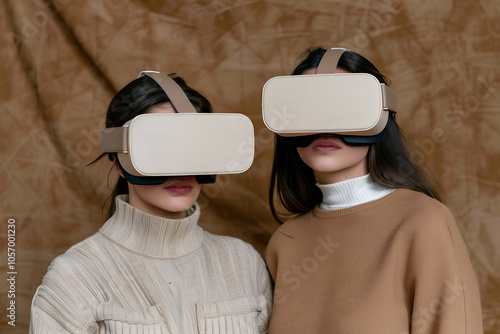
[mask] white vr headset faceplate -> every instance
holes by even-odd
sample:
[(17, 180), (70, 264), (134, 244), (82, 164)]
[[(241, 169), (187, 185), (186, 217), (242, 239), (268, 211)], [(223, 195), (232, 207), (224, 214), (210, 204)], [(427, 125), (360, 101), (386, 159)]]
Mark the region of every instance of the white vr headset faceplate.
[(362, 73), (335, 73), (333, 74), (324, 74), (281, 76), (272, 78), (264, 84), (262, 102), (263, 120), (266, 126), (272, 131), (283, 136), (298, 136), (319, 133), (333, 133), (343, 135), (372, 136), (381, 132), (387, 123), (389, 110), (395, 111), (397, 107), (396, 92), (387, 86), (379, 82), (373, 75)]
[[(128, 122), (121, 128), (111, 128), (101, 130), (101, 152), (116, 152), (123, 168), (129, 173), (136, 176), (170, 176), (243, 173), (251, 166), (254, 156), (254, 132), (253, 125), (249, 118), (241, 114), (219, 113), (159, 113), (140, 115)], [(122, 130), (110, 136), (117, 129)]]

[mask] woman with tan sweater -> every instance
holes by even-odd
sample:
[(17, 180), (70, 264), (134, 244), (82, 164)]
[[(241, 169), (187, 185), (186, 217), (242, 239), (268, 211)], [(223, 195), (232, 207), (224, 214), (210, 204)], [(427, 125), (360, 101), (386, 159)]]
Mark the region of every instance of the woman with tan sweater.
[[(110, 154), (117, 172), (121, 175), (112, 197), (114, 201), (109, 218), (96, 234), (70, 248), (66, 253), (56, 258), (50, 266), (33, 299), (31, 314), (30, 333), (138, 333), (266, 333), (272, 302), (271, 281), (263, 260), (253, 247), (238, 239), (208, 233), (198, 226), (200, 208), (196, 202), (202, 183), (214, 182), (213, 176), (135, 176), (127, 174), (117, 159), (116, 154)], [(176, 112), (169, 98), (158, 84), (147, 75), (128, 83), (111, 101), (106, 118), (106, 128), (121, 127), (128, 121), (141, 114)], [(198, 112), (211, 113), (211, 106), (206, 98), (191, 88), (179, 77), (172, 77)]]
[[(391, 111), (381, 139), (372, 137), (373, 141), (354, 143), (343, 135), (321, 134), (298, 137), (277, 137), (270, 191), (270, 203), (274, 217), (281, 222), (273, 198), (294, 217), (279, 227), (272, 237), (266, 251), (265, 259), (275, 283), (274, 306), (269, 333), (402, 334), (415, 333), (482, 334), (481, 306), (478, 286), (463, 239), (451, 213), (441, 202), (441, 198), (432, 181), (413, 161), (397, 125), (394, 112)], [(338, 60), (337, 73), (369, 73), (385, 84), (386, 79), (367, 59), (351, 51), (344, 51)], [(304, 59), (294, 70), (293, 75), (314, 74), (325, 52), (321, 47), (308, 50)]]

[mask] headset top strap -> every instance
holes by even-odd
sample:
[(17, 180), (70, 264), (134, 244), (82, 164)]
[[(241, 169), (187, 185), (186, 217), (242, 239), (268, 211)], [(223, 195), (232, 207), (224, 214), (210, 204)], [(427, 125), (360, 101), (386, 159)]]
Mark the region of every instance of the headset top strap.
[(339, 59), (344, 52), (350, 50), (343, 48), (332, 48), (327, 50), (323, 56), (317, 68), (316, 74), (328, 74), (335, 73)]
[(169, 98), (176, 111), (179, 113), (196, 113), (195, 109), (189, 100), (186, 95), (180, 87), (171, 77), (166, 74), (154, 71), (142, 71), (138, 77), (147, 76), (151, 78), (162, 88)]

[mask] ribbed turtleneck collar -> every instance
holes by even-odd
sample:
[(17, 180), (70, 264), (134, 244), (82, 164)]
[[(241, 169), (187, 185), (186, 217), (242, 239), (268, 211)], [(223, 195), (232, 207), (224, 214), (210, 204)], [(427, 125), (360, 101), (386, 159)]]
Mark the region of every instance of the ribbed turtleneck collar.
[(198, 225), (198, 221), (200, 214), (200, 208), (196, 203), (188, 212), (188, 217), (180, 219), (168, 219), (148, 214), (128, 204), (128, 196), (124, 195), (116, 196), (116, 210), (113, 216), (100, 228), (100, 232), (116, 243), (136, 253), (152, 257), (163, 258), (172, 258), (181, 256), (189, 253), (200, 247), (203, 239), (203, 231)]
[(385, 196), (395, 190), (395, 189), (380, 185), (374, 181), (370, 174), (368, 174), (363, 176), (331, 184), (316, 184), (323, 193), (323, 199), (319, 206), (320, 209), (327, 210), (336, 210), (351, 207), (368, 202), (376, 200)]

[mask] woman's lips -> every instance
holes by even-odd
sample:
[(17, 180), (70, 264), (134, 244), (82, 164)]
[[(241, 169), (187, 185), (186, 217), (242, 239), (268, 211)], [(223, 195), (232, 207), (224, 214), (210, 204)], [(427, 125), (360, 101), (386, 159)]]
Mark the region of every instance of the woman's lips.
[(176, 194), (185, 194), (190, 192), (192, 188), (191, 184), (188, 182), (176, 182), (172, 184), (165, 187), (165, 189)]
[(313, 150), (319, 152), (326, 152), (338, 150), (341, 148), (336, 143), (331, 140), (321, 139), (314, 141), (312, 147)]

